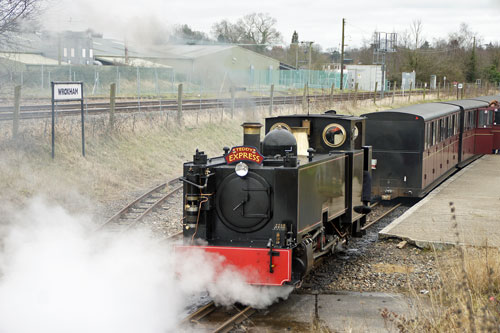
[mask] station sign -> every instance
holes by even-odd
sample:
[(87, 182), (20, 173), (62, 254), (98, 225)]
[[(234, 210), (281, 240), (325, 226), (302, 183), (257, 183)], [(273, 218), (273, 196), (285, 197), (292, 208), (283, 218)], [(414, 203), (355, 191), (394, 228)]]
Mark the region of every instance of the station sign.
[(52, 99), (51, 97), (52, 110), (51, 115), (52, 121), (51, 142), (52, 150), (51, 155), (53, 160), (55, 156), (55, 129), (56, 107), (59, 102), (64, 102), (79, 101), (81, 114), (81, 127), (82, 149), (82, 156), (86, 157), (85, 156), (85, 130), (84, 107), (83, 82), (51, 82), (51, 87)]
[(79, 82), (73, 83), (65, 83), (67, 82), (62, 83), (54, 82), (53, 85), (53, 97), (54, 101), (68, 101), (81, 100), (83, 97), (83, 83)]

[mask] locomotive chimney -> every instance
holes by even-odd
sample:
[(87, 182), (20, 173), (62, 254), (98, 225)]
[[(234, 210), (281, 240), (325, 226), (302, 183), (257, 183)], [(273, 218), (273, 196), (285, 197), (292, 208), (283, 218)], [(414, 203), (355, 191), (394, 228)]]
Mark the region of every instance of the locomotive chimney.
[(260, 132), (262, 125), (263, 124), (251, 122), (246, 122), (241, 125), (243, 128), (243, 145), (248, 146), (252, 146), (260, 150)]

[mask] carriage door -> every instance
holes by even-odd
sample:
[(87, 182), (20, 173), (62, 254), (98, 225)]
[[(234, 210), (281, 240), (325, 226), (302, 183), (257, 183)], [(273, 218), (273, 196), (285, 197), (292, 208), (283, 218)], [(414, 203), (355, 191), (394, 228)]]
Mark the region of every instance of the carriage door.
[(478, 108), (477, 124), (475, 132), (476, 137), (474, 150), (475, 154), (491, 154), (494, 148), (494, 135), (493, 130), (494, 116), (495, 108)]
[(500, 109), (494, 109), (494, 115), (492, 131), (493, 137), (493, 150), (500, 150)]

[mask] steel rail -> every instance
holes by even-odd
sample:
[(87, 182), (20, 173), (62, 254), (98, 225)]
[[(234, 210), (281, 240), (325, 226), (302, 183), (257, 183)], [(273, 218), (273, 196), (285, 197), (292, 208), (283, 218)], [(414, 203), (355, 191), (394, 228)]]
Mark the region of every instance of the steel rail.
[[(214, 330), (205, 329), (210, 332), (217, 333), (223, 333), (228, 332), (233, 329), (235, 324), (238, 324), (249, 317), (256, 312), (256, 309), (249, 306), (241, 310), (237, 309), (237, 313), (233, 315), (228, 319), (217, 326)], [(212, 301), (207, 304), (197, 309), (197, 310), (190, 314), (181, 321), (181, 325), (194, 324), (200, 324), (201, 320), (203, 319), (218, 309), (218, 308), (213, 301)]]
[(240, 311), (222, 324), (214, 330), (211, 332), (216, 333), (224, 333), (228, 332), (233, 328), (235, 324), (238, 324), (249, 317), (257, 311), (251, 307), (249, 306), (244, 309)]
[(361, 230), (365, 230), (369, 228), (371, 226), (379, 221), (386, 216), (392, 212), (397, 208), (401, 206), (402, 203), (399, 203), (395, 205), (374, 220), (369, 223), (364, 225), (361, 229)]
[[(144, 101), (140, 101), (120, 102), (116, 103), (115, 113), (120, 113), (164, 111), (176, 111), (178, 107), (177, 100), (150, 100)], [(191, 99), (183, 101), (182, 106), (183, 110), (189, 111), (196, 110), (206, 110), (218, 108), (230, 108), (232, 104), (232, 99)], [(36, 119), (47, 118), (51, 116), (51, 105), (31, 105), (29, 106), (22, 106), (19, 115), (20, 119)], [(249, 106), (265, 106), (270, 105), (270, 97), (252, 97), (250, 98), (239, 98), (235, 99), (234, 106), (238, 108)], [(322, 101), (340, 101), (351, 100), (353, 93), (344, 93), (331, 96), (327, 95), (309, 95), (305, 97), (311, 102)], [(109, 103), (97, 102), (99, 103), (86, 103), (85, 110), (86, 114), (96, 115), (108, 112), (110, 108)], [(279, 105), (302, 104), (304, 96), (279, 96), (273, 98), (273, 104)], [(80, 112), (79, 105), (73, 104), (62, 104), (58, 106), (57, 112), (58, 116), (74, 116)], [(0, 121), (7, 121), (13, 119), (13, 108), (4, 106), (0, 108)], [(356, 100), (364, 100), (374, 98), (374, 92), (365, 92), (363, 93), (354, 94)], [(399, 92), (395, 94), (399, 96), (403, 93)]]
[(216, 310), (216, 306), (214, 302), (212, 301), (207, 304), (201, 307), (192, 313), (190, 314), (181, 321), (181, 324), (195, 323), (199, 323), (199, 321), (211, 313)]
[[(149, 190), (131, 202), (101, 225), (97, 228), (100, 230), (109, 226), (123, 219), (125, 220), (129, 220), (126, 224), (125, 230), (131, 227), (144, 218), (148, 214), (184, 187), (181, 185), (175, 187), (167, 193), (159, 197), (152, 196), (164, 189), (174, 185), (180, 178), (176, 178), (165, 183), (160, 184)], [(126, 215), (133, 209), (140, 210), (134, 218), (126, 218)], [(154, 202), (147, 202), (148, 199), (154, 199)], [(147, 208), (142, 206), (147, 205)], [(170, 236), (174, 237), (175, 235)]]

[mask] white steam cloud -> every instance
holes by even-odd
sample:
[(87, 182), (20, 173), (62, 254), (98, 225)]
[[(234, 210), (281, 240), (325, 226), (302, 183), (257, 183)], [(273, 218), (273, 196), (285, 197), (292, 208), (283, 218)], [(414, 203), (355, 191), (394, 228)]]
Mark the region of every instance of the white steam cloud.
[[(171, 246), (154, 240), (146, 230), (123, 234), (94, 232), (95, 225), (90, 218), (83, 216), (72, 216), (60, 207), (49, 206), (37, 198), (23, 212), (12, 214), (0, 221), (0, 333), (30, 332), (54, 333), (63, 332), (150, 333), (175, 331), (184, 311), (189, 296), (207, 290), (218, 303), (231, 304), (237, 301), (260, 308), (268, 306), (279, 298), (286, 298), (291, 291), (291, 287), (267, 288), (246, 285), (243, 278), (231, 270), (215, 273), (221, 259), (209, 260), (201, 254), (175, 259)], [(176, 261), (178, 266), (177, 273), (174, 268)]]

